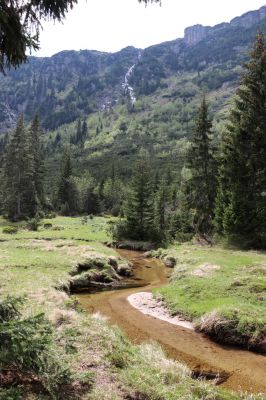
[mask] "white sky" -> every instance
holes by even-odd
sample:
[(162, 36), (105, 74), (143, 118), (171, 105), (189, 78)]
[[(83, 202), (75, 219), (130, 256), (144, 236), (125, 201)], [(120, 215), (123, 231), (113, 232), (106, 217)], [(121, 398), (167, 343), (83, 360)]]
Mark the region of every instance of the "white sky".
[(213, 25), (223, 22), (228, 22), (233, 18), (251, 10), (255, 10), (266, 4), (266, 0), (225, 0), (221, 1), (213, 0), (162, 0), (162, 6), (151, 4), (145, 8), (144, 4), (139, 4), (137, 0), (79, 0), (77, 5), (68, 14), (63, 24), (50, 22), (44, 23), (41, 35), (41, 50), (34, 55), (41, 56), (49, 56), (63, 50), (78, 50), (83, 49), (107, 51), (115, 52), (127, 46), (132, 45), (138, 48), (144, 48), (165, 41), (183, 37), (184, 28), (198, 23), (204, 25)]

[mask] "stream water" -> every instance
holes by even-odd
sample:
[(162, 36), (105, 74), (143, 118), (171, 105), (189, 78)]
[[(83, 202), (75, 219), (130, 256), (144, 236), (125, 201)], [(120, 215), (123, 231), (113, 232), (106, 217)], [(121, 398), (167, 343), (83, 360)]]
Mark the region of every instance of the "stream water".
[(176, 326), (158, 319), (143, 314), (134, 308), (128, 303), (127, 298), (131, 294), (144, 291), (148, 292), (167, 283), (172, 270), (165, 267), (163, 263), (158, 260), (142, 258), (141, 253), (125, 250), (118, 250), (119, 254), (134, 263), (134, 283), (136, 287), (114, 290), (103, 291), (95, 293), (85, 293), (77, 295), (82, 306), (91, 313), (100, 312), (109, 318), (109, 323), (119, 326), (134, 344), (138, 344), (144, 341), (154, 340), (160, 343), (170, 357), (187, 364), (196, 374), (200, 371), (219, 373), (227, 373), (229, 377), (221, 386), (239, 391), (258, 392), (266, 393), (266, 357), (258, 354), (237, 348), (219, 345), (209, 339), (203, 335), (182, 327)]

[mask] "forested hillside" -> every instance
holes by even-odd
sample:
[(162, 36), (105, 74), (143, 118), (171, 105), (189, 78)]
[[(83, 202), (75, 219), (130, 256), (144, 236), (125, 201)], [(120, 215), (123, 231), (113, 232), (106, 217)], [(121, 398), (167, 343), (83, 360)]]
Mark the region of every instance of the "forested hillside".
[(45, 161), (45, 172), (46, 192), (53, 205), (57, 196), (60, 164), (65, 148), (69, 149), (73, 163), (72, 174), (80, 191), (89, 183), (101, 198), (105, 198), (105, 208), (119, 210), (125, 193), (121, 188), (131, 175), (134, 162), (140, 154), (149, 156), (153, 173), (160, 178), (165, 174), (176, 192), (182, 174), (187, 175), (184, 166), (185, 155), (192, 137), (196, 114), (202, 95), (206, 94), (212, 125), (214, 144), (219, 144), (231, 99), (239, 83), (243, 62), (249, 58), (249, 50), (258, 31), (264, 29), (266, 20), (266, 6), (259, 10), (248, 13), (231, 21), (211, 28), (198, 25), (186, 29), (184, 38), (152, 46), (144, 50), (128, 47), (116, 53), (107, 53), (87, 50), (75, 51), (63, 51), (51, 57), (42, 58), (30, 57), (28, 62), (16, 70), (10, 70), (0, 83), (0, 151), (4, 150), (9, 132), (13, 130), (18, 117), (23, 111), (26, 126), (38, 114), (42, 127), (42, 151)]

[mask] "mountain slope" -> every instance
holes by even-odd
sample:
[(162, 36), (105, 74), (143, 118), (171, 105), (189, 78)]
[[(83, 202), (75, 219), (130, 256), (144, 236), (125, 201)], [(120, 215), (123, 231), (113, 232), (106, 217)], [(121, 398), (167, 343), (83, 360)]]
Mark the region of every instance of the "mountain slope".
[[(119, 174), (126, 177), (130, 174), (132, 163), (140, 151), (146, 151), (150, 155), (156, 169), (176, 171), (178, 179), (183, 163), (183, 158), (193, 127), (193, 119), (200, 99), (203, 93), (207, 93), (211, 113), (214, 117), (214, 136), (218, 142), (229, 104), (238, 84), (242, 69), (241, 65), (248, 57), (248, 52), (258, 30), (265, 30), (266, 18), (266, 6), (259, 10), (248, 13), (234, 19), (229, 23), (223, 23), (212, 27), (194, 26), (186, 29), (184, 38), (162, 43), (143, 50), (128, 47), (114, 54), (87, 50), (79, 51), (64, 51), (51, 57), (41, 58), (31, 57), (28, 63), (17, 70), (12, 70), (0, 81), (0, 131), (5, 132), (13, 126), (18, 114), (23, 111), (28, 121), (36, 111), (40, 114), (44, 130), (44, 147), (47, 158), (47, 173), (50, 178), (58, 165), (63, 145), (70, 145), (75, 160), (76, 174), (82, 175), (83, 171), (90, 170), (93, 175), (99, 179), (110, 175), (114, 163)], [(78, 118), (87, 119), (88, 131), (85, 143), (76, 143), (74, 139)]]
[(107, 53), (87, 50), (79, 51), (63, 51), (51, 57), (41, 58), (31, 57), (28, 63), (16, 70), (12, 70), (0, 81), (0, 115), (1, 131), (11, 126), (19, 112), (23, 111), (28, 119), (37, 111), (41, 114), (45, 129), (53, 129), (65, 123), (71, 122), (80, 116), (115, 105), (123, 94), (123, 84), (126, 73), (132, 65), (136, 64), (128, 81), (134, 89), (137, 96), (153, 94), (156, 89), (164, 87), (164, 79), (184, 72), (205, 71), (211, 66), (215, 65), (225, 72), (214, 81), (209, 82), (209, 78), (204, 77), (197, 82), (199, 87), (205, 86), (209, 89), (217, 88), (226, 82), (237, 81), (238, 75), (230, 70), (241, 63), (246, 57), (246, 51), (259, 28), (264, 28), (266, 20), (266, 6), (259, 10), (250, 12), (234, 19), (229, 23), (220, 24), (213, 27), (205, 27), (198, 25), (186, 29), (184, 38), (149, 47), (140, 53), (139, 49), (128, 47), (116, 53)]

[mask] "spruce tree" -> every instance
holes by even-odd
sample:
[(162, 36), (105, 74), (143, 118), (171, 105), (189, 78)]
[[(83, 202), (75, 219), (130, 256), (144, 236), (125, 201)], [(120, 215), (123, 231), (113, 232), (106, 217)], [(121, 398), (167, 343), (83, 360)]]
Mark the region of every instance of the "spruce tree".
[(84, 143), (88, 134), (88, 128), (87, 123), (85, 118), (82, 123), (81, 132), (81, 137), (82, 143)]
[(76, 131), (75, 144), (81, 143), (80, 142), (82, 138), (82, 129), (81, 120), (79, 119), (77, 123)]
[(125, 222), (127, 238), (138, 240), (152, 240), (154, 231), (153, 210), (152, 188), (151, 171), (147, 161), (143, 159), (136, 161), (131, 182), (125, 209), (126, 222)]
[(187, 155), (187, 163), (191, 173), (191, 177), (188, 181), (186, 187), (186, 200), (188, 209), (193, 213), (193, 225), (196, 232), (202, 235), (208, 234), (212, 231), (212, 227), (214, 212), (214, 207), (216, 188), (216, 173), (215, 166), (214, 151), (211, 140), (211, 133), (212, 123), (208, 113), (208, 107), (205, 96), (204, 96), (199, 108), (190, 148)]
[(35, 186), (34, 161), (34, 156), (32, 151), (31, 138), (29, 131), (25, 129), (23, 116), (22, 114), (17, 123), (16, 129), (9, 142), (5, 156), (4, 170), (5, 190), (5, 194), (4, 209), (8, 217), (13, 220), (16, 220), (28, 217), (34, 217), (37, 211), (38, 200)]
[(266, 228), (266, 198), (265, 194), (266, 182), (266, 39), (264, 34), (258, 34), (251, 55), (251, 60), (244, 66), (245, 72), (240, 86), (237, 91), (226, 132), (223, 137), (221, 162), (219, 170), (219, 186), (216, 204), (216, 227), (218, 232), (231, 239), (254, 246), (265, 246)]
[(30, 129), (30, 133), (32, 152), (33, 157), (34, 161), (34, 181), (37, 197), (41, 208), (45, 204), (43, 183), (44, 175), (44, 165), (41, 150), (40, 138), (42, 133), (39, 118), (37, 114), (36, 114), (32, 121)]
[(167, 224), (166, 208), (167, 202), (167, 191), (166, 184), (164, 180), (162, 180), (159, 185), (159, 187), (155, 195), (154, 206), (154, 232), (156, 232), (157, 240), (158, 241), (160, 242), (164, 240), (166, 236)]
[(72, 172), (72, 163), (69, 151), (70, 150), (66, 149), (62, 157), (61, 166), (61, 171), (59, 180), (58, 195), (58, 202), (61, 207), (63, 214), (67, 215), (72, 214), (78, 211), (78, 194), (77, 187), (73, 179)]

